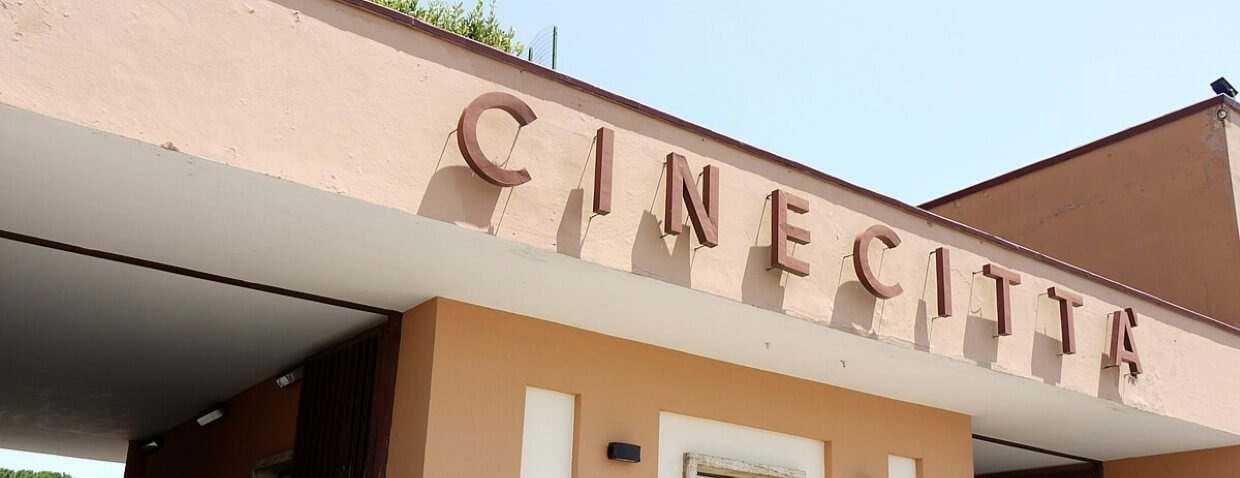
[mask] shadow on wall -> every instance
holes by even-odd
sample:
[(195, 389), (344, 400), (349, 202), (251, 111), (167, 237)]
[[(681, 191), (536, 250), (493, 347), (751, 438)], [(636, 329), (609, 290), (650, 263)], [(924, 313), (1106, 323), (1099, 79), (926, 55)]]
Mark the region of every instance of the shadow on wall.
[[(851, 254), (842, 257), (840, 264), (836, 283), (839, 284), (834, 298), (832, 314), (829, 320), (830, 325), (834, 328), (846, 330), (865, 335), (870, 335), (874, 333), (874, 316), (879, 300), (871, 294), (856, 280), (845, 281), (846, 277), (855, 278), (852, 267)], [(881, 262), (878, 269), (881, 273)]]
[(1127, 381), (1131, 384), (1135, 384), (1138, 378), (1128, 373), (1129, 368), (1127, 364), (1122, 364), (1117, 367), (1107, 367), (1111, 359), (1109, 332), (1113, 319), (1109, 319), (1105, 322), (1108, 332), (1106, 336), (1108, 338), (1104, 352), (1101, 356), (1098, 366), (1101, 371), (1099, 381), (1097, 397), (1123, 404), (1120, 388), (1122, 382)]
[[(938, 318), (937, 295), (938, 284), (936, 278), (935, 257), (932, 251), (927, 256), (923, 285), (915, 314), (914, 333), (914, 348), (923, 351), (930, 351), (932, 321)], [(930, 302), (936, 303), (936, 315), (932, 318), (927, 307)]]
[(971, 360), (978, 365), (984, 366), (990, 369), (999, 358), (999, 341), (994, 338), (999, 325), (993, 320), (970, 313), (965, 320), (965, 348), (962, 352), (966, 359)]
[(914, 335), (914, 348), (923, 351), (929, 351), (930, 347), (930, 325), (932, 318), (928, 315), (927, 302), (923, 299), (919, 299), (917, 309), (915, 314)]
[(1061, 382), (1063, 365), (1062, 346), (1061, 341), (1041, 333), (1035, 332), (1031, 361), (1031, 373), (1041, 379), (1044, 383), (1057, 385)]
[(968, 359), (973, 361), (978, 365), (991, 368), (996, 361), (1000, 341), (995, 339), (997, 332), (997, 322), (975, 314), (971, 311), (966, 319), (963, 354)]
[(631, 257), (633, 273), (655, 278), (686, 287), (691, 287), (691, 266), (692, 252), (690, 246), (692, 231), (688, 230), (677, 236), (671, 249), (669, 250), (661, 229), (661, 222), (651, 211), (644, 211), (637, 231)]
[(585, 189), (578, 188), (570, 191), (562, 214), (556, 236), (556, 249), (559, 253), (579, 258), (584, 244), (585, 238), (590, 223), (586, 222), (583, 228), (584, 211), (584, 197)]
[(486, 183), (474, 175), (471, 169), (466, 166), (446, 166), (433, 173), (416, 214), (451, 223), (469, 225), (489, 232), (502, 189)]
[(1057, 385), (1061, 383), (1064, 357), (1062, 353), (1062, 341), (1040, 331), (1058, 328), (1060, 323), (1058, 302), (1045, 293), (1038, 295), (1036, 299), (1033, 347), (1031, 353), (1031, 373), (1041, 379), (1044, 383)]
[(1123, 373), (1123, 367), (1106, 367), (1110, 357), (1110, 353), (1104, 353), (1101, 358), (1099, 365), (1101, 371), (1099, 379), (1098, 393), (1097, 396), (1117, 403), (1123, 403), (1119, 389), (1121, 380), (1136, 380), (1130, 375)]
[(856, 280), (841, 283), (836, 292), (830, 323), (832, 327), (852, 331), (866, 336), (874, 334), (874, 316), (879, 300), (872, 295)]
[(593, 162), (595, 144), (597, 140), (593, 140), (587, 152), (586, 159), (583, 165), (577, 188), (570, 190), (564, 209), (561, 216), (556, 236), (556, 248), (559, 253), (579, 258), (588, 234), (590, 226), (595, 217), (593, 213), (593, 197), (591, 204), (590, 217), (586, 219), (585, 186), (586, 174)]
[[(465, 163), (464, 159), (457, 150), (456, 139), (458, 132), (454, 129), (446, 135), (442, 148), (416, 214), (453, 224), (470, 226), (497, 235), (506, 211), (502, 211), (498, 220), (495, 215), (501, 194), (507, 191), (507, 198), (504, 203), (504, 210), (516, 188), (504, 188), (492, 185), (476, 175), (471, 168), (463, 164), (444, 165), (445, 161)], [(503, 167), (510, 159), (521, 132), (518, 128), (506, 156), (499, 164)]]
[(975, 306), (975, 302), (995, 305), (996, 299), (992, 280), (983, 276), (982, 293), (978, 289), (980, 273), (974, 272), (971, 276), (968, 310), (968, 314), (965, 321), (965, 328), (962, 355), (978, 365), (991, 368), (997, 360), (998, 350), (1000, 341), (996, 340), (998, 329), (997, 319), (991, 319), (981, 316), (982, 306)]
[[(741, 283), (742, 302), (770, 310), (783, 312), (787, 281), (793, 280), (795, 276), (771, 265), (771, 247), (768, 239), (764, 241), (764, 232), (770, 231), (771, 221), (769, 205), (771, 200), (769, 194), (762, 207), (756, 227), (757, 231), (754, 237), (754, 243), (749, 250)], [(789, 255), (796, 256), (796, 246), (794, 243), (789, 250)], [(769, 245), (761, 245), (765, 241)]]
[(771, 248), (767, 246), (754, 246), (750, 247), (742, 282), (742, 302), (758, 307), (781, 312), (784, 311), (785, 286), (781, 283), (785, 280), (786, 273), (782, 270), (777, 268), (770, 268), (770, 260)]

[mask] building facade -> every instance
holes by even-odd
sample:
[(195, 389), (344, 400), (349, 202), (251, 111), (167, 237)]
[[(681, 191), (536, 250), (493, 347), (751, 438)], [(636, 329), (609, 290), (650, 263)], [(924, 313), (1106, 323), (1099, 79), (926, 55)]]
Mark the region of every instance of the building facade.
[(80, 2), (43, 0), (7, 5), (0, 59), (0, 257), (4, 259), (0, 348), (13, 354), (0, 368), (0, 446), (126, 462), (126, 478), (179, 476), (608, 477), (1230, 477), (1240, 471), (1240, 334), (1228, 258), (1239, 252), (1231, 150), (1237, 149), (1234, 101), (1215, 98), (1027, 170), (920, 207), (904, 204), (627, 99), (359, 0), (157, 1)]

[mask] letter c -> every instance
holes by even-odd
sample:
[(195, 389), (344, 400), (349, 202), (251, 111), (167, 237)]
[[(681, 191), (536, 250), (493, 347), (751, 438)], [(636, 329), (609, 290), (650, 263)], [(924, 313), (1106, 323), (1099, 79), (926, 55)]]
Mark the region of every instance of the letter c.
[(480, 148), (477, 136), (477, 123), (482, 113), (489, 109), (499, 109), (508, 113), (521, 126), (525, 126), (536, 120), (537, 116), (527, 104), (511, 94), (500, 92), (490, 92), (479, 96), (464, 109), (459, 119), (457, 131), (458, 146), (466, 162), (475, 173), (487, 182), (500, 187), (510, 187), (519, 185), (531, 180), (531, 176), (526, 169), (513, 170), (502, 168), (486, 157)]
[(902, 293), (902, 286), (898, 283), (887, 285), (881, 283), (871, 269), (868, 256), (869, 248), (874, 239), (878, 239), (889, 248), (896, 248), (901, 242), (899, 236), (889, 227), (882, 225), (875, 225), (868, 228), (857, 236), (854, 242), (853, 253), (853, 261), (857, 276), (862, 286), (873, 295), (882, 299), (890, 299)]

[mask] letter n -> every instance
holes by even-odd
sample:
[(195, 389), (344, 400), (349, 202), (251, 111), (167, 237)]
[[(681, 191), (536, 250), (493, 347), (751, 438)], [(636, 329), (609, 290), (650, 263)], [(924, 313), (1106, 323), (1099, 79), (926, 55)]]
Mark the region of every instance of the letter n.
[(664, 230), (666, 234), (679, 235), (683, 230), (683, 222), (682, 213), (687, 201), (689, 208), (689, 217), (692, 222), (698, 241), (705, 246), (714, 247), (718, 245), (719, 191), (719, 169), (714, 166), (706, 166), (703, 170), (703, 190), (700, 195), (684, 156), (676, 153), (668, 153), (666, 163), (666, 194), (664, 222)]

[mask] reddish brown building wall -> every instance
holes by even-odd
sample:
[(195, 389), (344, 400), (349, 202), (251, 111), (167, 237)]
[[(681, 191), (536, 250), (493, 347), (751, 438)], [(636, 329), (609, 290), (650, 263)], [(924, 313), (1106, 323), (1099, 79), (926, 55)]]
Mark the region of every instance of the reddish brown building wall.
[(297, 419), (300, 383), (281, 389), (275, 384), (274, 379), (267, 379), (227, 401), (228, 415), (222, 419), (202, 428), (192, 418), (164, 434), (164, 446), (155, 452), (144, 454), (132, 449), (127, 460), (126, 478), (190, 478), (249, 477), (257, 461), (276, 454), (292, 450)]
[(1226, 107), (1220, 99), (1192, 106), (1186, 113), (1174, 114), (1138, 134), (1105, 140), (1099, 146), (1048, 161), (1048, 165), (926, 204), (933, 212), (981, 229), (1232, 324), (1240, 326), (1240, 294), (1233, 293), (1240, 284), (1240, 247), (1233, 182), (1224, 125), (1215, 114)]
[(1104, 473), (1106, 478), (1161, 478), (1180, 477), (1203, 478), (1234, 478), (1240, 475), (1240, 446), (1229, 447), (1112, 461), (1104, 464)]

